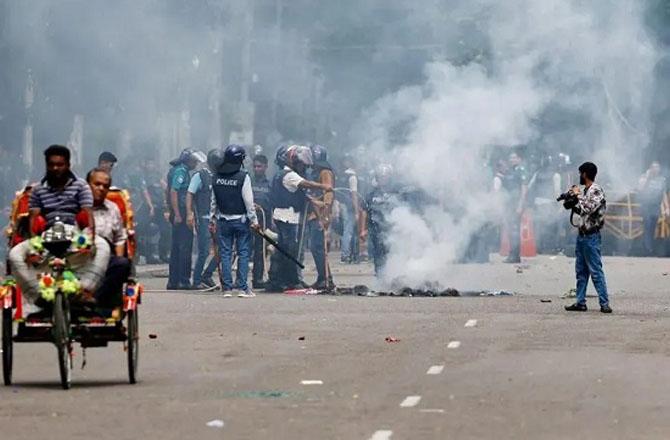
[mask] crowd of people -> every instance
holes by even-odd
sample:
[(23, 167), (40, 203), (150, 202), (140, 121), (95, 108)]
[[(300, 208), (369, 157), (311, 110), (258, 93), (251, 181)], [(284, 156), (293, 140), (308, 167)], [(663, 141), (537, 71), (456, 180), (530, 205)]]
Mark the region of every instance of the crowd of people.
[[(392, 165), (381, 163), (369, 171), (345, 154), (338, 168), (331, 166), (327, 149), (320, 145), (280, 145), (274, 156), (274, 176), (269, 176), (271, 161), (260, 151), (248, 158), (245, 146), (235, 145), (213, 149), (207, 153), (185, 148), (164, 174), (153, 156), (123, 164), (111, 151), (101, 153), (95, 166), (82, 181), (69, 168), (69, 152), (66, 147), (52, 146), (45, 151), (47, 172), (40, 183), (34, 185), (31, 197), (31, 217), (36, 213), (45, 215), (48, 226), (57, 218), (72, 225), (74, 209), (89, 209), (97, 241), (104, 239), (109, 249), (90, 262), (83, 279), (93, 298), (114, 305), (112, 298), (121, 287), (111, 279), (122, 279), (130, 271), (123, 252), (128, 233), (114, 206), (104, 199), (112, 183), (131, 191), (135, 217), (134, 235), (138, 244), (137, 264), (169, 263), (169, 276), (166, 288), (170, 290), (206, 290), (220, 287), (225, 296), (253, 297), (254, 290), (279, 291), (313, 288), (319, 290), (333, 289), (335, 285), (329, 263), (329, 251), (339, 246), (341, 264), (353, 264), (372, 259), (377, 276), (383, 270), (388, 252), (388, 214), (398, 203), (420, 206), (429, 194), (398, 185)], [(543, 164), (530, 173), (520, 151), (515, 150), (495, 163), (491, 190), (505, 196), (506, 214), (501, 222), (473, 237), (472, 249), (467, 250), (463, 261), (485, 261), (500, 241), (499, 232), (508, 235), (510, 249), (506, 263), (520, 263), (520, 234), (522, 219), (532, 209), (540, 253), (561, 251), (561, 228), (567, 227), (554, 197), (572, 183), (570, 175), (563, 172), (564, 159)], [(656, 253), (658, 217), (670, 215), (667, 199), (667, 181), (659, 163), (654, 161), (639, 180), (637, 191), (643, 230), (642, 243), (646, 254)], [(14, 250), (15, 276), (25, 284), (28, 297), (37, 290), (25, 259), (28, 244)], [(311, 252), (316, 270), (316, 279), (305, 282), (301, 268), (307, 251)], [(8, 197), (2, 203), (7, 207), (11, 201)]]

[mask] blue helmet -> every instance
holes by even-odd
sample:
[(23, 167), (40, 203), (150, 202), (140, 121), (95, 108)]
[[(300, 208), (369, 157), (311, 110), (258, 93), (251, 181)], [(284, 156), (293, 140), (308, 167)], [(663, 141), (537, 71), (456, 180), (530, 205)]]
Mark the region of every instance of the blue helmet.
[(224, 173), (230, 173), (238, 171), (241, 167), (246, 156), (246, 152), (243, 146), (235, 144), (230, 144), (232, 145), (228, 145), (224, 151), (224, 160), (222, 166), (220, 166), (219, 172)]
[(192, 159), (195, 152), (196, 151), (190, 148), (186, 148), (181, 151), (181, 152), (178, 158), (172, 160), (170, 163), (171, 166), (175, 166), (181, 164), (188, 164), (188, 162)]
[(209, 151), (207, 157), (207, 163), (211, 172), (217, 172), (224, 163), (224, 150), (220, 148), (216, 148)]

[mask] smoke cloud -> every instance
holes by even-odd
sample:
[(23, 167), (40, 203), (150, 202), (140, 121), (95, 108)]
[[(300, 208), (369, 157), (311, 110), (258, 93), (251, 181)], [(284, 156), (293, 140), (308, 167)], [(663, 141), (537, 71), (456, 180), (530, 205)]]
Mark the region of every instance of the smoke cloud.
[(607, 1), (590, 2), (554, 0), (541, 1), (519, 0), (502, 2), (482, 1), (454, 3), (453, 15), (467, 17), (469, 33), (446, 44), (454, 48), (464, 44), (463, 38), (475, 34), (484, 39), (487, 52), (473, 56), (466, 62), (437, 57), (424, 68), (424, 85), (403, 88), (378, 100), (367, 112), (361, 133), (369, 133), (364, 146), (376, 157), (385, 157), (394, 164), (400, 179), (436, 197), (437, 201), (419, 210), (400, 204), (392, 212), (391, 250), (385, 276), (386, 284), (421, 287), (428, 281), (449, 285), (448, 264), (459, 259), (476, 233), (488, 222), (498, 222), (506, 208), (491, 190), (491, 176), (484, 171), (484, 163), (490, 155), (518, 145), (532, 145), (535, 149), (554, 153), (578, 150), (583, 158), (597, 162), (602, 170), (601, 177), (612, 188), (629, 188), (641, 168), (642, 153), (648, 145), (651, 128), (649, 111), (653, 90), (653, 73), (658, 54), (644, 27), (641, 1), (621, 1), (614, 7)]

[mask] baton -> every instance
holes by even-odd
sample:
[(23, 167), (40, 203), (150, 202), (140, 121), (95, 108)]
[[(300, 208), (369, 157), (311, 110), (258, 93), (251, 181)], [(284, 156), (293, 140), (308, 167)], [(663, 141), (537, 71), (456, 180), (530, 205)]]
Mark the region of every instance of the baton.
[(266, 234), (264, 231), (259, 230), (255, 232), (273, 246), (282, 254), (286, 257), (291, 261), (302, 269), (306, 268), (303, 264), (292, 255), (284, 249), (280, 247), (278, 243)]

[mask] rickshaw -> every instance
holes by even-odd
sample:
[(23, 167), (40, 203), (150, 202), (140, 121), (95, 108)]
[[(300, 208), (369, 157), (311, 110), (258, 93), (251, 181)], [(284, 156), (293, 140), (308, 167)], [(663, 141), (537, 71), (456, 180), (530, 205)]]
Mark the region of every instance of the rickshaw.
[[(71, 246), (78, 238), (67, 235), (58, 223), (41, 235), (48, 260), (50, 273), (45, 273), (41, 282), (48, 276), (53, 284), (52, 311), (48, 317), (33, 317), (23, 313), (21, 290), (12, 278), (10, 267), (7, 263), (7, 277), (0, 288), (0, 303), (2, 307), (2, 356), (4, 385), (12, 385), (13, 343), (49, 342), (57, 347), (61, 386), (65, 389), (70, 389), (73, 364), (74, 344), (79, 343), (84, 351), (85, 363), (85, 349), (91, 347), (106, 347), (109, 342), (122, 342), (127, 355), (129, 383), (135, 384), (137, 380), (139, 354), (138, 307), (142, 300), (143, 286), (136, 280), (134, 260), (136, 248), (136, 242), (132, 207), (129, 192), (113, 187), (106, 198), (118, 206), (128, 234), (126, 257), (131, 261), (131, 275), (124, 285), (121, 313), (110, 317), (79, 307), (76, 301), (72, 302), (65, 286), (72, 274), (68, 269), (66, 253), (71, 251)], [(10, 248), (29, 238), (28, 203), (31, 190), (30, 185), (17, 194), (12, 206), (9, 225), (6, 231)]]

